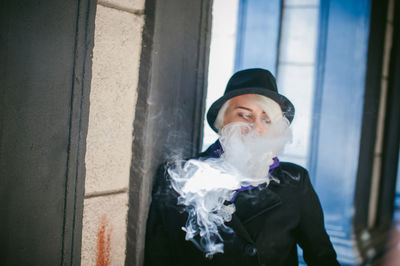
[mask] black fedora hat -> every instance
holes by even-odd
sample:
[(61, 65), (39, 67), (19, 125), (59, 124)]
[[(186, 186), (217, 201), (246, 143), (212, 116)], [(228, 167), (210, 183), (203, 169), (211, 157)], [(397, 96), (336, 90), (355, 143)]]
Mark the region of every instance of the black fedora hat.
[(280, 105), (284, 116), (291, 122), (293, 121), (295, 110), (293, 104), (284, 96), (278, 93), (275, 77), (267, 70), (259, 68), (254, 68), (250, 69), (242, 70), (233, 75), (228, 82), (224, 95), (212, 104), (207, 114), (207, 120), (212, 129), (216, 132), (218, 131), (214, 125), (217, 116), (220, 109), (225, 102), (234, 97), (247, 94), (258, 94), (270, 98)]

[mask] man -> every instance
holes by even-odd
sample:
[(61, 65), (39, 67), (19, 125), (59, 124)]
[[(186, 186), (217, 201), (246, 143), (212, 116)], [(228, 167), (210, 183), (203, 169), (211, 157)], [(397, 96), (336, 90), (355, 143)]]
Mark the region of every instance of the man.
[(155, 186), (147, 226), (145, 257), (145, 265), (273, 265), (298, 265), (297, 244), (303, 249), (303, 256), (308, 265), (338, 265), (335, 252), (324, 227), (322, 210), (317, 196), (312, 187), (306, 170), (296, 164), (279, 162), (277, 156), (290, 138), (290, 124), (294, 116), (294, 107), (288, 99), (278, 93), (275, 79), (269, 71), (262, 69), (248, 69), (235, 73), (229, 81), (224, 95), (213, 104), (207, 114), (207, 121), (213, 129), (220, 134), (220, 138), (197, 158), (164, 166), (159, 172)]

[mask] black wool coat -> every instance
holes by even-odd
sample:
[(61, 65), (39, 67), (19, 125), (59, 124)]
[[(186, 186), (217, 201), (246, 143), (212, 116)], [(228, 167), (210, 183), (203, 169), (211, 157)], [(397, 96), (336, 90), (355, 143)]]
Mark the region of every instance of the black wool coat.
[[(147, 223), (145, 251), (145, 266), (194, 266), (201, 265), (226, 266), (239, 266), (265, 265), (269, 266), (292, 265), (298, 265), (297, 244), (303, 249), (303, 256), (308, 265), (323, 266), (338, 265), (335, 252), (324, 227), (323, 214), (319, 200), (310, 182), (307, 170), (295, 164), (282, 162), (272, 173), (273, 179), (268, 186), (265, 184), (253, 189), (239, 192), (234, 202), (236, 209), (231, 221), (225, 224), (233, 229), (233, 233), (221, 232), (224, 242), (224, 253), (215, 254), (210, 258), (205, 258), (205, 254), (197, 248), (193, 242), (185, 240), (185, 232), (181, 229), (186, 223), (187, 215), (182, 206), (177, 205), (177, 199), (178, 195), (171, 186), (164, 166), (159, 169), (153, 191), (153, 196)], [(202, 156), (208, 156), (206, 151)]]

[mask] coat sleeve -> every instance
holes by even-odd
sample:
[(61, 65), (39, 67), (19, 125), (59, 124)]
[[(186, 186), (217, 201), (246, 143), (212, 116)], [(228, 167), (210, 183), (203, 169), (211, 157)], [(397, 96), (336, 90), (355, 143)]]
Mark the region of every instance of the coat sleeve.
[(336, 254), (328, 235), (325, 230), (323, 214), (319, 199), (311, 184), (307, 171), (304, 169), (304, 174), (303, 185), (300, 202), (300, 209), (301, 213), (300, 222), (296, 232), (298, 243), (303, 250), (303, 256), (308, 266), (318, 266), (323, 265), (328, 266), (335, 265), (339, 265), (339, 264), (336, 258)]

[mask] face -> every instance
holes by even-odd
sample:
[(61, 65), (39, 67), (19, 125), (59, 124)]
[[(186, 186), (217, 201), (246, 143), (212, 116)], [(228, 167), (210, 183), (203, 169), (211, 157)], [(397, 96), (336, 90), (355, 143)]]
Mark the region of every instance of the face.
[(263, 135), (267, 130), (267, 126), (272, 122), (268, 116), (265, 112), (256, 102), (257, 95), (253, 94), (247, 94), (235, 97), (230, 100), (229, 106), (225, 114), (223, 126), (233, 122), (244, 122), (250, 124), (255, 131), (260, 135)]

